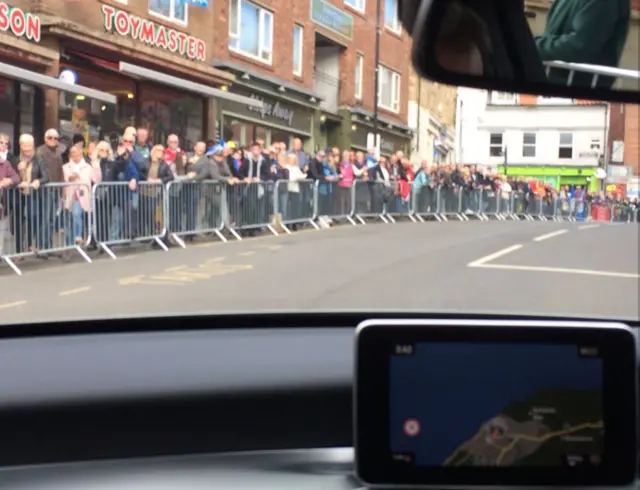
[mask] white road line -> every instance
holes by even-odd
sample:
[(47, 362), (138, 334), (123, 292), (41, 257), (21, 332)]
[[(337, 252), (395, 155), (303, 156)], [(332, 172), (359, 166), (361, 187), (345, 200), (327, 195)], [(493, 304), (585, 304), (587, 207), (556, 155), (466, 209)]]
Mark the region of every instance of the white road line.
[(600, 227), (601, 226), (596, 224), (594, 225), (583, 225), (579, 227), (578, 226), (578, 230), (584, 230), (596, 228)]
[(28, 301), (16, 301), (16, 302), (1, 304), (0, 305), (0, 310), (5, 309), (21, 306), (28, 303), (26, 302)]
[(539, 272), (588, 275), (632, 279), (640, 279), (640, 274), (616, 272), (581, 269), (556, 268), (552, 267), (526, 266), (522, 265), (490, 264), (484, 264), (475, 267), (495, 269)]
[(87, 286), (88, 287), (84, 287), (70, 290), (63, 291), (59, 293), (59, 296), (66, 296), (79, 293), (84, 292), (91, 290), (91, 287)]
[(533, 239), (533, 241), (538, 242), (549, 239), (553, 237), (568, 233), (569, 229), (562, 229), (564, 230), (560, 230), (543, 235), (537, 237)]
[(513, 252), (523, 247), (521, 244), (517, 244), (499, 251), (481, 258), (468, 264), (468, 267), (481, 267), (485, 264), (494, 260), (498, 258)]

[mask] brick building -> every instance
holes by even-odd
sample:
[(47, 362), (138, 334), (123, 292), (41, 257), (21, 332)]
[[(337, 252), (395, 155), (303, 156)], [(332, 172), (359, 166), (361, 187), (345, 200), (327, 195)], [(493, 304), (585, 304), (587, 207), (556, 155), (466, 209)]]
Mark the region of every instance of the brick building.
[(412, 160), (416, 163), (423, 161), (430, 163), (447, 162), (455, 162), (456, 158), (454, 149), (456, 145), (455, 126), (457, 99), (457, 87), (450, 86), (422, 79), (411, 69), (409, 93), (409, 124), (415, 133), (412, 143)]
[[(0, 40), (0, 62), (6, 62), (0, 78), (0, 130), (10, 133), (15, 143), (21, 132), (29, 131), (40, 138), (45, 128), (57, 127), (63, 135), (83, 134), (87, 138), (102, 138), (111, 132), (120, 132), (128, 125), (148, 127), (156, 141), (165, 141), (168, 134), (174, 131), (180, 135), (185, 147), (200, 139), (214, 137), (216, 128), (215, 97), (230, 98), (251, 104), (262, 105), (243, 97), (233, 96), (224, 91), (235, 80), (232, 75), (211, 66), (212, 10), (189, 7), (184, 3), (153, 0), (86, 1), (48, 0), (37, 2), (12, 0), (13, 4), (0, 3), (0, 32), (5, 23), (9, 28)], [(27, 5), (35, 9), (27, 14)], [(21, 17), (31, 20), (23, 24)]]
[[(296, 2), (281, 0), (265, 0), (255, 3), (245, 0), (228, 0), (215, 3), (215, 28), (212, 48), (213, 66), (235, 75), (237, 79), (229, 91), (262, 100), (265, 104), (264, 111), (253, 111), (237, 103), (220, 101), (218, 115), (223, 138), (234, 138), (244, 143), (257, 138), (273, 141), (293, 134), (304, 140), (307, 151), (336, 145), (342, 148), (367, 149), (367, 136), (373, 129), (373, 115), (374, 103), (376, 2), (363, 0), (304, 0)], [(381, 34), (378, 128), (381, 135), (381, 152), (386, 154), (399, 150), (410, 151), (411, 132), (407, 124), (410, 40), (397, 21), (395, 0), (383, 1), (384, 27)]]

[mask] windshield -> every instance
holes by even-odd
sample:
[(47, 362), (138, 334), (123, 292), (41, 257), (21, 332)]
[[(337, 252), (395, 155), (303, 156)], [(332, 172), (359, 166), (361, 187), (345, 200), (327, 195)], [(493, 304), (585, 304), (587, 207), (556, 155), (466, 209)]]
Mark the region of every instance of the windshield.
[[(396, 1), (350, 0), (311, 0), (295, 7), (280, 1), (252, 3), (248, 0), (200, 2), (137, 0), (125, 9), (95, 2), (64, 2), (46, 22), (38, 11), (21, 10), (21, 0), (0, 1), (0, 26), (4, 26), (0, 57), (0, 323), (152, 315), (266, 311), (373, 310), (520, 313), (639, 319), (639, 106), (457, 88), (420, 79), (410, 66), (411, 37), (401, 28)], [(559, 18), (560, 6), (536, 1), (527, 16), (538, 45), (547, 48), (576, 28)], [(634, 2), (627, 42), (617, 57), (638, 60), (638, 4)]]

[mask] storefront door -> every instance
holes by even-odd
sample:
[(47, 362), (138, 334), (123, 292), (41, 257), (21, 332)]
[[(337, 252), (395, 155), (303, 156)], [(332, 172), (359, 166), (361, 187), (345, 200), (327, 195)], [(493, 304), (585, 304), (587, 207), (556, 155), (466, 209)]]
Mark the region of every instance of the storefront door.
[(26, 133), (32, 134), (38, 143), (42, 142), (44, 134), (43, 121), (43, 94), (41, 89), (0, 76), (0, 133), (6, 134), (9, 138), (13, 152), (17, 152), (19, 138), (21, 134)]

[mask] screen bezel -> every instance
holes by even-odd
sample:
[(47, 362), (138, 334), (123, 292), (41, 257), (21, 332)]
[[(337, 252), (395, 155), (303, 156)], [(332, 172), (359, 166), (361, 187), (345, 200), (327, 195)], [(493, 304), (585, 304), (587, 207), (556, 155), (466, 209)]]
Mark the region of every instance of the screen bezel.
[[(635, 334), (625, 325), (617, 323), (472, 321), (371, 320), (361, 324), (356, 331), (354, 407), (354, 444), (356, 452), (356, 471), (359, 478), (366, 483), (378, 485), (444, 486), (494, 486), (498, 485), (535, 486), (553, 485), (570, 487), (621, 486), (635, 483), (638, 469), (638, 438), (637, 391), (629, 388), (638, 384)], [(565, 468), (449, 468), (437, 467), (421, 468), (394, 464), (390, 457), (389, 436), (389, 355), (394, 344), (405, 344), (434, 341), (513, 342), (531, 342), (556, 344), (597, 345), (603, 355), (603, 408), (605, 423), (603, 462), (598, 468), (571, 469)]]

